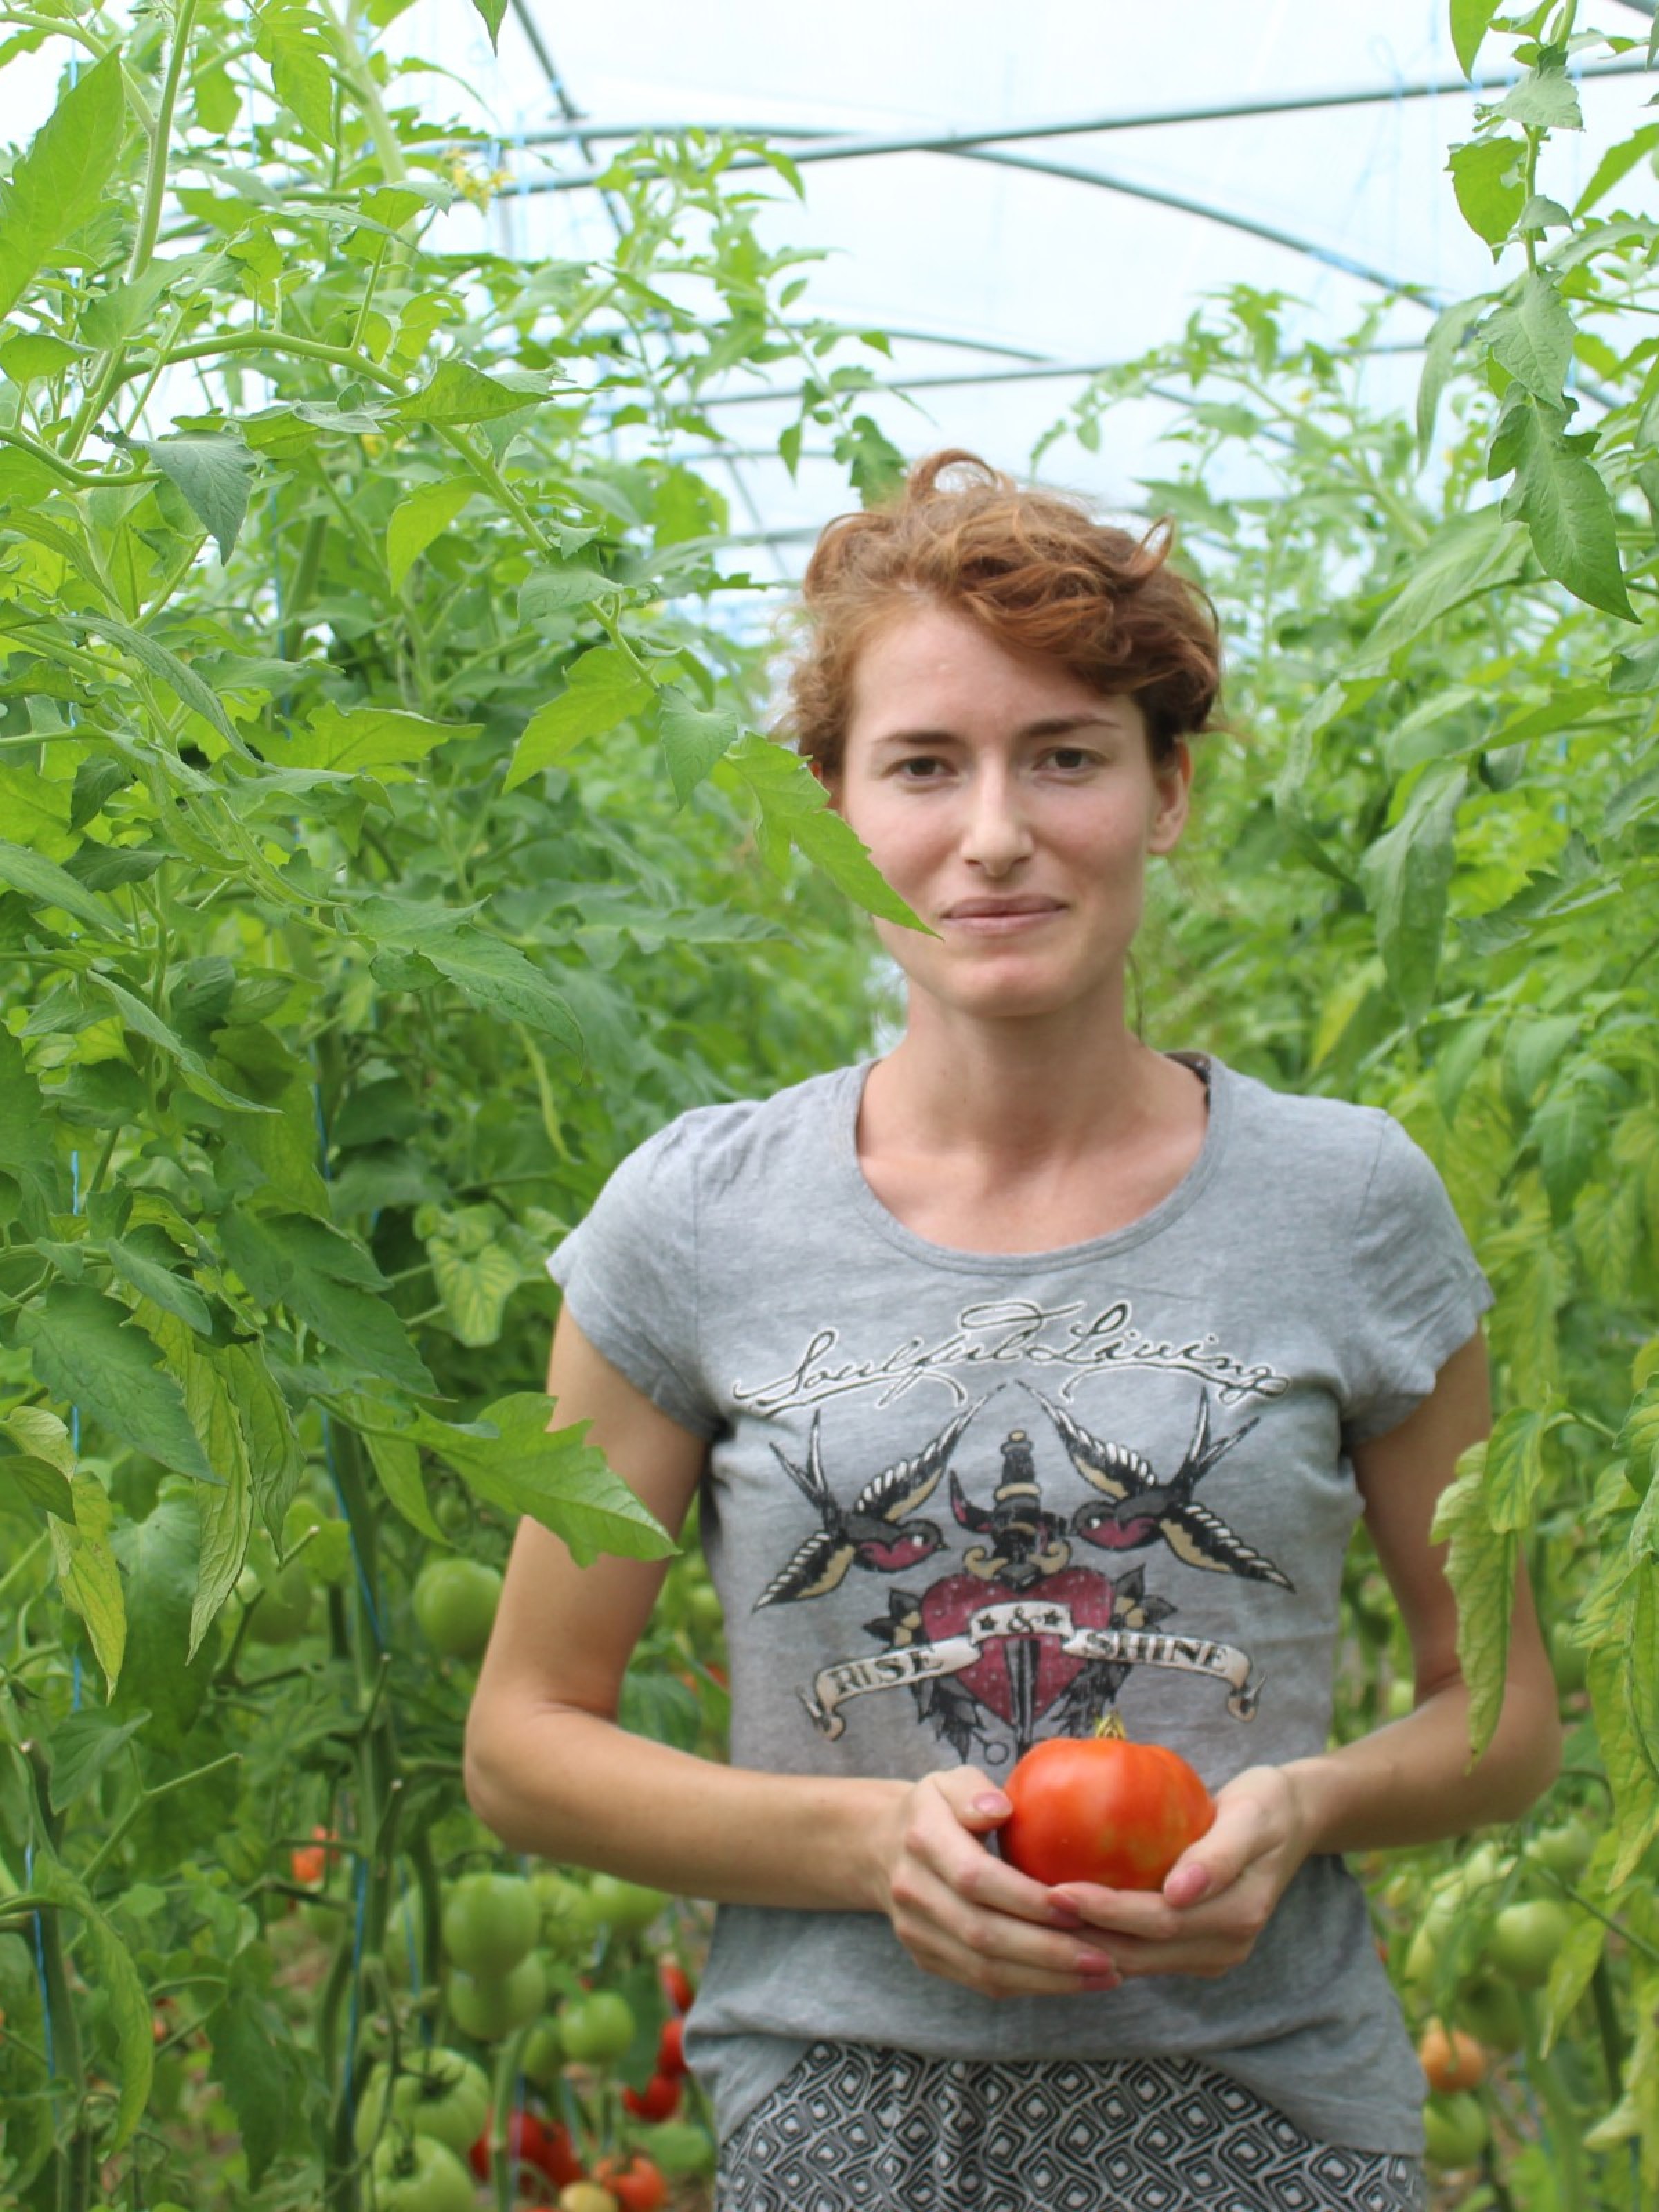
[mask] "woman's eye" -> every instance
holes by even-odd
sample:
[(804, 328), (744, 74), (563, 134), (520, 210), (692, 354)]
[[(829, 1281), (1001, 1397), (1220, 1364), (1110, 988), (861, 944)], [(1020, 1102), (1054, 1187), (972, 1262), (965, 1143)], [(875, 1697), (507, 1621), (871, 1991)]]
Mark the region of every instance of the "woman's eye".
[(1050, 765), (1063, 772), (1074, 772), (1085, 769), (1091, 764), (1096, 757), (1085, 749), (1070, 746), (1054, 748), (1048, 756)]
[(929, 756), (906, 757), (898, 764), (898, 773), (902, 780), (921, 781), (933, 780), (943, 772), (944, 763), (938, 757)]

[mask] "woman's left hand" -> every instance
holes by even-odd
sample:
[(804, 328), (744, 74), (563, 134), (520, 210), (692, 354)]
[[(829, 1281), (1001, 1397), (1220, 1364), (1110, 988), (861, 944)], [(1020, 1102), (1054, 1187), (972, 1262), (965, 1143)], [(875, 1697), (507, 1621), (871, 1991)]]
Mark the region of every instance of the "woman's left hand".
[(1295, 1781), (1284, 1769), (1264, 1765), (1246, 1770), (1224, 1784), (1215, 1797), (1216, 1819), (1206, 1834), (1181, 1856), (1159, 1892), (1133, 1892), (1077, 1882), (1056, 1886), (1049, 1894), (1108, 1936), (1107, 1948), (1123, 1977), (1176, 1973), (1215, 1978), (1243, 1963), (1310, 1850), (1304, 1809)]

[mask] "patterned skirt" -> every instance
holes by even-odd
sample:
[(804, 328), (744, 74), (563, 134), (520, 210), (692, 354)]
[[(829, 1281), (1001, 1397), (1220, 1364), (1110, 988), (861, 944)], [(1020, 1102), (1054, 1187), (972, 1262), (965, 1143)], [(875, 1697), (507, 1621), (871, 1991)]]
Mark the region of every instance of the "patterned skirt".
[(1319, 2143), (1229, 2077), (1188, 2060), (973, 2062), (926, 2057), (883, 2047), (817, 2042), (732, 2136), (721, 2153), (716, 2212), (1423, 2212), (1427, 2195), (1424, 2171), (1414, 2159)]

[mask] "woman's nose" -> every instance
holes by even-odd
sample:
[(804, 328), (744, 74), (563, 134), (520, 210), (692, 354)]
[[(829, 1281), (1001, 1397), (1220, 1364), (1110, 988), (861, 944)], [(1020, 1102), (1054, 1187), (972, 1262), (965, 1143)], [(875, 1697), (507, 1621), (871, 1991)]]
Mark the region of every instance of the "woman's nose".
[(971, 787), (963, 836), (963, 854), (968, 860), (993, 876), (1004, 874), (1030, 854), (1033, 843), (1017, 780), (995, 771), (976, 777)]

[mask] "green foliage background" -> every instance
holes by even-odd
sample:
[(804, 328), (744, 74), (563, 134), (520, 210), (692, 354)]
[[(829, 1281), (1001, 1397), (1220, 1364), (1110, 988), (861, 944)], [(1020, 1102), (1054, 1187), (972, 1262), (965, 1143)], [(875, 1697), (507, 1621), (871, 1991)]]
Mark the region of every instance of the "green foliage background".
[[(750, 730), (757, 673), (722, 621), (724, 502), (682, 456), (714, 434), (699, 399), (734, 364), (799, 362), (802, 419), (826, 428), (858, 492), (879, 492), (897, 459), (857, 403), (860, 342), (810, 319), (793, 257), (763, 250), (730, 144), (699, 139), (633, 148), (614, 164), (615, 254), (580, 264), (440, 251), (434, 211), (495, 187), (476, 145), (414, 106), (376, 45), (396, 6), (191, 1), (126, 21), (43, 4), (0, 9), (0, 64), (55, 40), (79, 49), (52, 121), (11, 161), (0, 216), (0, 2198), (43, 2209), (190, 2194), (202, 2148), (167, 2120), (154, 2053), (188, 2050), (222, 2096), (240, 2193), (270, 2206), (362, 2200), (349, 2118), (386, 2023), (434, 2025), (437, 1881), (489, 1844), (461, 1807), (457, 1749), (468, 1675), (422, 1655), (408, 1593), (435, 1549), (495, 1559), (525, 1510), (588, 1553), (663, 1540), (537, 1390), (555, 1300), (540, 1259), (622, 1152), (687, 1104), (775, 1087), (865, 1048), (872, 981), (844, 898), (894, 905), (804, 770)], [(1155, 917), (1144, 992), (1156, 1041), (1206, 1044), (1268, 1079), (1388, 1105), (1439, 1161), (1494, 1283), (1500, 1422), (1443, 1506), (1481, 1736), (1494, 1721), (1514, 1561), (1526, 1556), (1563, 1666), (1588, 1670), (1559, 1800), (1510, 1840), (1505, 1895), (1546, 1881), (1531, 1844), (1565, 1804), (1589, 1807), (1601, 1833), (1573, 1908), (1473, 2203), (1629, 2208), (1659, 2192), (1659, 799), (1654, 223), (1620, 200), (1650, 170), (1659, 125), (1606, 151), (1574, 208), (1547, 197), (1549, 137), (1577, 125), (1571, 3), (1516, 19), (1453, 0), (1459, 58), (1507, 34), (1524, 75), (1453, 157), (1450, 191), (1495, 254), (1494, 289), (1435, 325), (1416, 424), (1370, 415), (1358, 397), (1366, 331), (1340, 352), (1288, 340), (1286, 302), (1243, 291), (1197, 313), (1181, 343), (1099, 381), (1054, 437), (1109, 438), (1112, 406), (1151, 386), (1189, 395), (1150, 507), (1171, 512), (1235, 638), (1234, 735), (1209, 747), (1198, 836)], [(718, 1735), (717, 1646), (680, 1565), (629, 1692), (632, 1722), (691, 1744)], [(340, 1833), (326, 1976), (302, 2007), (284, 1997), (292, 1850), (318, 1824)], [(1376, 1725), (1407, 1657), (1356, 1553), (1344, 1726)], [(1379, 1926), (1399, 1951), (1449, 1852), (1376, 1869)], [(398, 1993), (388, 1966), (412, 1896), (428, 1931), (424, 1991)], [(1222, 501), (1212, 489), (1229, 448), (1248, 454), (1259, 493)]]

